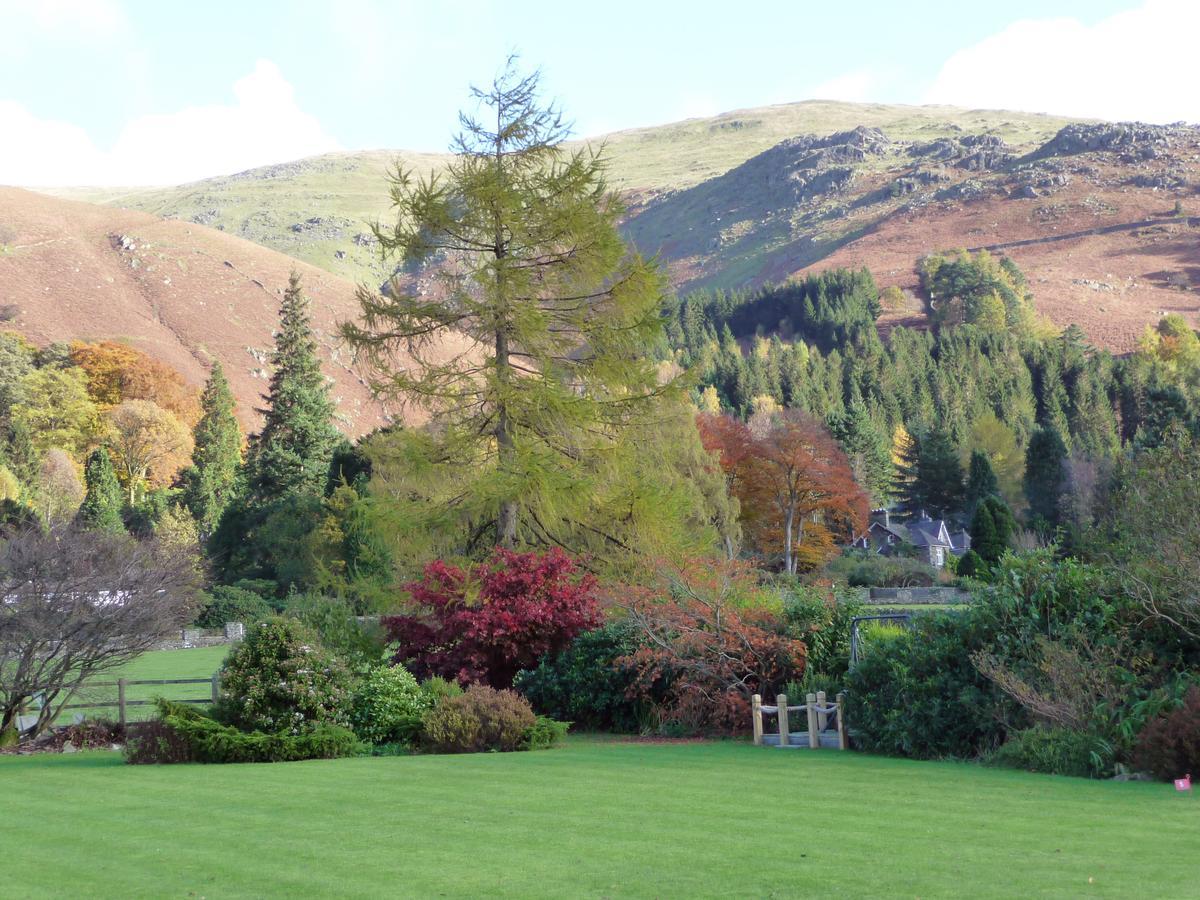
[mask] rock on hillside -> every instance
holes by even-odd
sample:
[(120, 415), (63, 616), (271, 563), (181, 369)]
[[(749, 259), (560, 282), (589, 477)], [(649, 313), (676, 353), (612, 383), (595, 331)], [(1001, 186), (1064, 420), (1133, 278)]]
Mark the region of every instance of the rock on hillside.
[(314, 325), (326, 375), (332, 380), (342, 430), (353, 436), (391, 421), (390, 411), (374, 400), (336, 336), (336, 323), (358, 314), (353, 285), (315, 267), (241, 239), (193, 223), (164, 220), (150, 214), (58, 199), (20, 189), (0, 188), (0, 327), (20, 332), (39, 344), (70, 339), (125, 341), (177, 368), (192, 384), (201, 385), (213, 360), (223, 364), (237, 399), (242, 425), (254, 429), (269, 375), (268, 363), (282, 290), (292, 269), (300, 271), (312, 303)]

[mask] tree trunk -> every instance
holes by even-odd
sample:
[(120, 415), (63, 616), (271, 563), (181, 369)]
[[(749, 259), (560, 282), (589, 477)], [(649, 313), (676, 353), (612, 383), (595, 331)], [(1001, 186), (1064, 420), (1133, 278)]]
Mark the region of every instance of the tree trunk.
[[(497, 421), (494, 433), (497, 441), (499, 466), (502, 473), (508, 472), (514, 459), (515, 449), (506, 403), (506, 399), (502, 397), (498, 404)], [(517, 524), (517, 505), (515, 499), (506, 498), (501, 500), (496, 522), (497, 544), (512, 550), (516, 542)], [(497, 329), (495, 343), (498, 380), (503, 390), (509, 379), (508, 350), (507, 336), (502, 329)]]
[(785, 518), (785, 538), (786, 542), (785, 553), (785, 573), (794, 575), (793, 540), (792, 542), (793, 528), (794, 508), (789, 506)]

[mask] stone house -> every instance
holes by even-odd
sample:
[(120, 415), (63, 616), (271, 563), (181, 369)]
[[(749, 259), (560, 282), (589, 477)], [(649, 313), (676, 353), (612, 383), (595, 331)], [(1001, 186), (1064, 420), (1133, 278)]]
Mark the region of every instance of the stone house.
[(917, 558), (937, 568), (944, 567), (948, 555), (961, 556), (970, 548), (970, 534), (964, 529), (952, 529), (945, 519), (932, 519), (923, 511), (915, 518), (903, 523), (893, 520), (888, 509), (872, 511), (869, 530), (853, 542), (853, 546), (886, 556), (899, 555), (910, 548)]

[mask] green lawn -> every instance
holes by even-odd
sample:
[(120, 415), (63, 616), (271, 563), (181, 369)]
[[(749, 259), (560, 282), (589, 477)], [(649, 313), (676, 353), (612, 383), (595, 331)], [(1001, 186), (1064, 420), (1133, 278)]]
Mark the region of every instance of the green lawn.
[(113, 753), (0, 758), (0, 819), (4, 824), (3, 896), (186, 897), (344, 896), (671, 897), (1197, 897), (1196, 849), (1200, 846), (1200, 802), (1163, 784), (1093, 782), (986, 769), (967, 764), (907, 762), (849, 753), (767, 750), (739, 742), (661, 746), (575, 738), (563, 749), (534, 753), (358, 759), (266, 765), (128, 767)]
[[(106, 673), (97, 680), (102, 686), (84, 689), (71, 703), (112, 703), (106, 707), (64, 711), (59, 717), (58, 722), (71, 722), (76, 713), (83, 713), (89, 718), (117, 718), (118, 712), (116, 704), (117, 688), (109, 685), (121, 677), (130, 680), (160, 680), (202, 678), (209, 679), (219, 669), (230, 648), (229, 644), (195, 649), (153, 651), (138, 657), (117, 671)], [(127, 700), (147, 700), (162, 696), (177, 700), (190, 699), (206, 699), (211, 697), (211, 684), (189, 684), (185, 685), (130, 685), (127, 689)], [(153, 706), (127, 706), (128, 719), (135, 720), (150, 717), (153, 713)]]

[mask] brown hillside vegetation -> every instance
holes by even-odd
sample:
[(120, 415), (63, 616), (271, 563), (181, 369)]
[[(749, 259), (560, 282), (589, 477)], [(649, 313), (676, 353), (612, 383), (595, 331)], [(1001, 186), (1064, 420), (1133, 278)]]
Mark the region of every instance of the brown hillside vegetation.
[[(1026, 275), (1038, 311), (1057, 326), (1079, 324), (1095, 344), (1120, 352), (1133, 350), (1143, 329), (1168, 313), (1180, 313), (1195, 326), (1200, 326), (1200, 218), (1172, 216), (1173, 198), (1144, 191), (1098, 190), (1091, 184), (1067, 187), (1051, 199), (992, 197), (966, 202), (933, 205), (889, 217), (874, 229), (801, 272), (836, 266), (869, 267), (883, 288), (894, 284), (917, 294), (916, 260), (929, 251), (986, 247), (1011, 257)], [(913, 309), (887, 318), (922, 324), (919, 303)]]
[(314, 327), (326, 375), (333, 380), (341, 429), (353, 436), (390, 421), (388, 409), (373, 399), (336, 335), (337, 323), (358, 314), (353, 285), (322, 270), (237, 237), (191, 223), (161, 219), (146, 213), (63, 200), (19, 189), (0, 188), (0, 327), (17, 331), (39, 344), (75, 339), (124, 341), (175, 367), (191, 384), (201, 385), (213, 360), (222, 362), (237, 400), (243, 426), (254, 429), (269, 376), (269, 360), (282, 290), (292, 269), (299, 271), (312, 304)]

